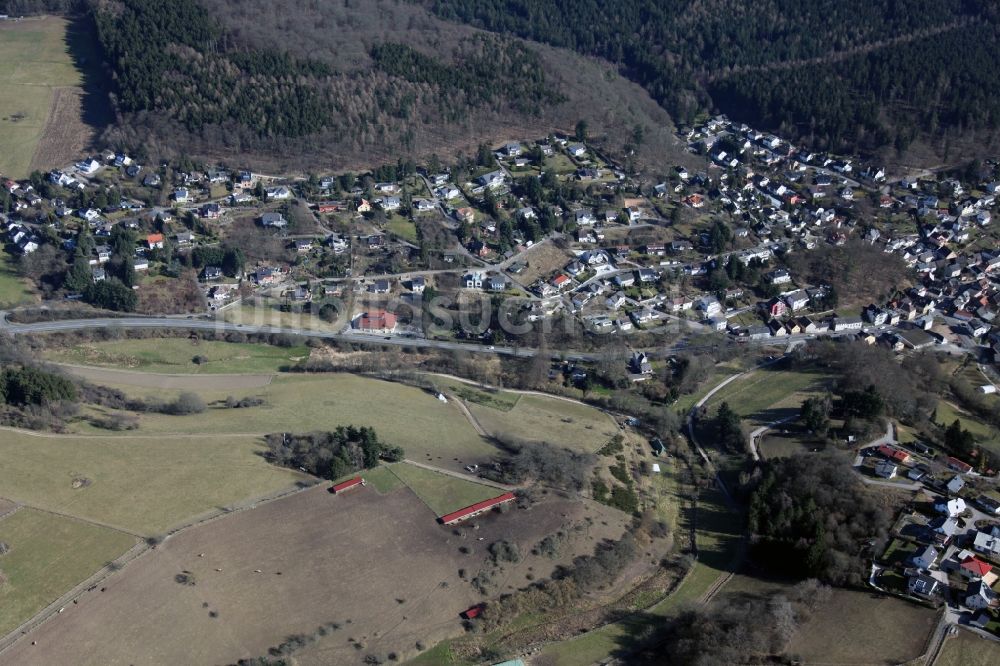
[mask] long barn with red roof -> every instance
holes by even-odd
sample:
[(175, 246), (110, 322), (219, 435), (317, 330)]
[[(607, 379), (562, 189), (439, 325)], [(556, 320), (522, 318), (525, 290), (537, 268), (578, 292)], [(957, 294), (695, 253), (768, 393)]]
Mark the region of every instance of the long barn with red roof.
[(516, 496), (512, 492), (507, 492), (499, 496), (479, 502), (454, 512), (442, 516), (439, 520), (445, 525), (452, 525), (484, 513), (495, 507), (515, 500)]
[(339, 494), (351, 489), (360, 487), (364, 485), (364, 480), (360, 475), (353, 478), (334, 485), (330, 487), (329, 492), (335, 494)]

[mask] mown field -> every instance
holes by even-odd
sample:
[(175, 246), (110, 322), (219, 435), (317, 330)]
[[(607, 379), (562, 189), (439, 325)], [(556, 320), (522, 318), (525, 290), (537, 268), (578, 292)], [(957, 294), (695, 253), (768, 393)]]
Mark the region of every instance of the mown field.
[[(3, 655), (6, 664), (224, 664), (262, 656), (292, 635), (312, 636), (319, 652), (312, 660), (295, 658), (299, 664), (362, 664), (368, 654), (378, 654), (385, 663), (388, 651), (415, 653), (415, 641), (443, 637), (459, 628), (458, 613), (479, 599), (477, 593), (457, 576), (463, 557), (422, 504), (405, 489), (382, 496), (369, 487), (336, 497), (318, 487), (181, 532), (133, 562), (107, 582), (105, 592), (93, 591), (34, 631), (31, 640), (21, 640)], [(328, 627), (322, 636), (316, 632), (321, 625)]]
[[(14, 648), (20, 663), (61, 663), (70, 656), (65, 636), (94, 636), (136, 614), (151, 617), (113, 641), (90, 641), (72, 663), (134, 662), (142, 652), (189, 663), (220, 662), (257, 656), (292, 633), (308, 632), (322, 623), (353, 621), (349, 634), (338, 634), (334, 644), (325, 640), (296, 657), (302, 664), (361, 662), (370, 648), (413, 656), (416, 637), (428, 645), (461, 632), (456, 614), (480, 597), (467, 584), (495, 539), (518, 542), (525, 557), (496, 576), (497, 592), (516, 590), (593, 548), (602, 539), (619, 537), (629, 517), (606, 507), (550, 496), (537, 507), (484, 517), (478, 530), (459, 536), (437, 524), (434, 517), (503, 493), (493, 487), (403, 463), (364, 472), (369, 487), (337, 498), (319, 488), (231, 514), (174, 535), (113, 578), (106, 595), (85, 595), (94, 612), (60, 614), (58, 641), (48, 623), (38, 630), (48, 650), (22, 654), (24, 641)], [(298, 350), (171, 339), (88, 344), (71, 351), (50, 352), (49, 359), (87, 367), (67, 369), (136, 398), (169, 402), (186, 390), (196, 392), (209, 405), (204, 413), (179, 416), (148, 412), (125, 412), (137, 420), (136, 431), (107, 431), (85, 421), (119, 414), (109, 408), (85, 406), (70, 435), (34, 435), (6, 430), (0, 438), (0, 488), (13, 500), (127, 530), (137, 536), (156, 536), (222, 509), (251, 507), (258, 498), (292, 489), (305, 475), (268, 465), (261, 455), (263, 433), (327, 430), (344, 424), (371, 425), (387, 443), (403, 446), (409, 459), (457, 470), (472, 462), (485, 463), (498, 451), (478, 434), (457, 401), (439, 402), (432, 391), (349, 374), (275, 374)], [(488, 391), (464, 385), (455, 387), (493, 428), (518, 437), (594, 451), (619, 431), (611, 417), (579, 403), (540, 396)], [(527, 554), (533, 545), (571, 520), (584, 525), (557, 559)], [(145, 651), (159, 625), (155, 618), (167, 617), (178, 628), (169, 645)], [(374, 575), (392, 567), (397, 598), (360, 580)], [(246, 609), (250, 593), (269, 597), (268, 622)], [(262, 398), (261, 406), (236, 409), (222, 405), (228, 396)], [(368, 588), (365, 593), (340, 580), (345, 570)], [(157, 611), (138, 609), (134, 600), (146, 594)], [(182, 571), (193, 571), (194, 585), (173, 580)], [(295, 594), (274, 593), (272, 581)], [(178, 551), (189, 533), (195, 541)], [(288, 621), (274, 625), (274, 612)], [(426, 541), (429, 533), (445, 545)], [(205, 640), (204, 631), (223, 638)], [(332, 596), (350, 601), (330, 604)], [(284, 508), (259, 513), (274, 504)], [(436, 557), (433, 567), (421, 558)], [(202, 552), (206, 561), (191, 560)]]
[(449, 378), (435, 375), (432, 380), (435, 387), (440, 391), (454, 395), (467, 403), (473, 403), (493, 408), (505, 412), (510, 411), (521, 398), (520, 394), (508, 391), (490, 389)]
[(960, 421), (963, 428), (969, 430), (978, 442), (988, 443), (988, 442), (1000, 444), (1000, 435), (987, 424), (979, 420), (967, 412), (961, 410), (952, 403), (941, 400), (937, 404), (935, 422), (945, 427), (951, 425), (956, 419)]
[(0, 97), (0, 174), (16, 178), (25, 178), (31, 169), (32, 160), (46, 127), (56, 88), (80, 86), (83, 80), (82, 74), (75, 66), (67, 44), (68, 21), (55, 16), (0, 23), (0, 62), (5, 63), (0, 73), (0, 84), (5, 92)]
[(315, 331), (334, 332), (347, 323), (346, 319), (328, 323), (316, 316), (291, 312), (284, 312), (280, 310), (285, 300), (277, 297), (257, 296), (257, 306), (244, 301), (227, 308), (223, 311), (222, 316), (225, 321), (239, 325), (258, 326), (267, 326)]
[(808, 621), (797, 631), (788, 648), (789, 653), (800, 655), (805, 663), (834, 662), (844, 664), (866, 665), (875, 663), (890, 664), (904, 663), (919, 656), (929, 634), (936, 625), (939, 616), (931, 609), (891, 597), (843, 589), (834, 589), (830, 600), (819, 607)]
[(728, 402), (729, 406), (742, 416), (759, 426), (796, 413), (800, 405), (809, 395), (821, 392), (827, 387), (828, 377), (819, 372), (760, 368), (732, 382), (713, 396), (705, 405), (712, 413), (724, 402)]
[(0, 435), (0, 485), (6, 497), (41, 508), (68, 514), (145, 535), (156, 535), (182, 522), (213, 510), (290, 487), (306, 476), (270, 465), (260, 456), (261, 446), (256, 438), (226, 435), (171, 437), (154, 436), (88, 437), (28, 434), (4, 430)]
[[(930, 633), (936, 625), (938, 616), (935, 611), (913, 603), (887, 596), (833, 587), (829, 599), (818, 607), (809, 619), (799, 627), (788, 644), (786, 653), (798, 656), (803, 664), (824, 664), (863, 665), (904, 663), (919, 656)], [(735, 577), (721, 590), (716, 603), (725, 604), (728, 597), (743, 594), (752, 595), (780, 593), (794, 583), (762, 579), (742, 574)]]
[(389, 232), (405, 241), (415, 244), (418, 240), (415, 223), (411, 220), (398, 215), (393, 214), (389, 219), (387, 223), (387, 229)]
[(757, 441), (760, 453), (765, 459), (781, 457), (787, 457), (810, 452), (814, 449), (824, 447), (823, 442), (811, 435), (802, 428), (796, 424), (789, 424), (788, 427), (780, 426), (775, 430), (770, 430)]
[(74, 586), (86, 579), (106, 564), (123, 554), (137, 542), (136, 538), (122, 532), (22, 506), (18, 511), (0, 518), (0, 542), (7, 543), (11, 550), (0, 557), (0, 637), (29, 619)]
[(1000, 646), (997, 642), (986, 639), (967, 631), (959, 631), (957, 636), (947, 638), (941, 651), (935, 662), (935, 666), (994, 666), (1000, 662)]
[[(88, 664), (231, 663), (264, 655), (293, 635), (307, 636), (307, 645), (293, 653), (294, 663), (304, 666), (374, 663), (368, 655), (378, 656), (380, 663), (406, 660), (439, 641), (463, 634), (459, 613), (483, 598), (467, 581), (487, 559), (487, 546), (500, 539), (518, 543), (526, 558), (499, 578), (504, 591), (523, 585), (527, 573), (543, 576), (562, 561), (526, 555), (534, 543), (570, 522), (595, 524), (593, 533), (581, 532), (564, 557), (591, 551), (598, 540), (618, 537), (625, 523), (573, 499), (547, 498), (531, 509), (489, 514), (458, 533), (442, 526), (403, 483), (383, 493), (376, 487), (380, 482), (334, 497), (322, 485), (180, 532), (129, 565), (107, 582), (106, 591), (85, 592), (76, 604), (39, 627), (28, 640), (19, 641), (4, 656), (10, 663), (47, 665), (58, 663)], [(375, 479), (381, 469), (365, 475)]]
[(696, 390), (689, 394), (681, 396), (673, 406), (676, 411), (686, 413), (713, 388), (730, 376), (737, 374), (741, 371), (739, 368), (729, 365), (719, 365), (714, 367), (705, 380), (701, 382)]
[[(134, 372), (97, 374), (92, 370), (71, 370), (91, 380), (141, 398), (172, 399), (182, 390), (196, 391), (211, 407), (205, 413), (185, 417), (150, 413), (137, 415), (141, 434), (262, 434), (281, 431), (303, 432), (328, 429), (344, 424), (371, 425), (385, 441), (404, 447), (409, 458), (459, 469), (470, 463), (483, 463), (497, 450), (479, 436), (458, 405), (438, 401), (432, 394), (414, 387), (342, 373), (317, 375), (281, 374), (263, 382), (264, 376), (309, 355), (308, 348), (217, 342), (192, 343), (185, 339), (148, 339), (79, 344), (69, 349), (49, 350), (45, 357), (52, 361)], [(490, 434), (515, 440), (547, 442), (583, 451), (596, 451), (619, 431), (612, 418), (591, 407), (572, 401), (539, 395), (523, 395), (506, 391), (489, 392), (475, 386), (437, 377), (438, 387), (464, 400), (478, 423)], [(263, 398), (264, 405), (248, 409), (227, 409), (217, 406), (229, 396)], [(106, 433), (86, 424), (74, 424), (75, 432), (82, 434)], [(161, 373), (196, 375), (188, 379), (164, 378)], [(263, 373), (244, 380), (226, 373)], [(108, 410), (93, 410), (92, 416), (108, 417)], [(204, 356), (201, 364), (192, 361), (195, 355)]]
[[(390, 470), (388, 466), (383, 465), (372, 469), (365, 470), (362, 475), (366, 483), (372, 487), (380, 494), (385, 494), (403, 486), (403, 482)], [(355, 475), (350, 475), (342, 479), (338, 479), (336, 482), (343, 481), (353, 477)]]
[(611, 417), (589, 406), (557, 398), (535, 395), (521, 395), (516, 404), (507, 411), (478, 403), (468, 403), (468, 408), (486, 431), (500, 438), (527, 441), (543, 442), (580, 451), (595, 452), (619, 431)]
[(14, 259), (0, 248), (0, 307), (6, 307), (19, 304), (30, 299), (32, 294), (26, 285), (23, 279), (19, 277), (14, 267)]
[(478, 502), (501, 495), (504, 491), (493, 487), (461, 479), (406, 463), (398, 463), (389, 467), (390, 471), (418, 497), (439, 517)]
[(184, 338), (160, 338), (156, 339), (107, 341), (83, 343), (71, 348), (47, 350), (45, 358), (52, 361), (119, 369), (138, 370), (154, 373), (199, 374), (257, 373), (278, 372), (281, 368), (293, 365), (309, 356), (309, 349), (304, 344), (286, 348), (269, 345), (202, 341), (193, 342)]
[[(199, 390), (194, 386), (188, 385), (210, 405), (206, 412), (191, 415), (139, 414), (138, 434), (214, 435), (238, 433), (257, 435), (275, 432), (305, 432), (335, 429), (339, 425), (367, 425), (375, 428), (380, 438), (394, 445), (402, 446), (409, 458), (459, 470), (467, 464), (486, 462), (497, 450), (479, 435), (456, 404), (439, 402), (432, 394), (410, 386), (347, 374), (277, 375), (269, 384), (241, 390), (232, 385), (226, 389)], [(181, 392), (120, 384), (112, 385), (132, 395), (147, 398), (171, 399)], [(254, 396), (266, 401), (261, 406), (242, 409), (230, 409), (218, 404), (231, 395), (239, 398)], [(78, 431), (87, 434), (105, 433), (109, 437), (119, 437), (128, 434), (100, 431), (89, 425), (77, 424)], [(216, 378), (205, 376), (207, 382)]]

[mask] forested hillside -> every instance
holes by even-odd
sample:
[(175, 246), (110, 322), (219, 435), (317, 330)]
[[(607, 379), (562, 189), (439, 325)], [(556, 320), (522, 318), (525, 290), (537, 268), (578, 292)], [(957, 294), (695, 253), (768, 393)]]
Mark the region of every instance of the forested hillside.
[[(109, 144), (146, 150), (150, 155), (184, 154), (244, 159), (265, 168), (344, 168), (434, 153), (447, 157), (485, 141), (498, 141), (573, 128), (584, 108), (595, 127), (607, 129), (618, 124), (622, 137), (641, 124), (656, 155), (664, 154), (662, 143), (673, 128), (667, 115), (640, 89), (607, 68), (571, 53), (442, 21), (418, 5), (377, 0), (359, 7), (345, 0), (330, 0), (278, 6), (258, 0), (179, 0), (167, 3), (150, 0), (91, 0), (90, 7), (113, 79), (119, 122), (105, 137)], [(580, 103), (583, 94), (591, 96), (586, 105)]]
[(568, 48), (607, 59), (640, 84), (682, 125), (700, 112), (719, 110), (737, 119), (772, 128), (821, 148), (850, 149), (905, 148), (914, 138), (975, 130), (988, 137), (1000, 122), (1000, 94), (988, 81), (1000, 64), (1000, 35), (997, 4), (986, 0), (810, 0), (620, 0), (611, 7), (597, 0), (412, 0), (426, 4), (444, 18)]

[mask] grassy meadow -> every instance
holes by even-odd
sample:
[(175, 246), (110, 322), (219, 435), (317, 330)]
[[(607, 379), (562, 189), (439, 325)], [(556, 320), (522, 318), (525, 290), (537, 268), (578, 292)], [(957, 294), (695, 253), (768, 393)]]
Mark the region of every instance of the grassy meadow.
[(0, 635), (5, 635), (101, 568), (124, 553), (136, 543), (137, 539), (129, 534), (26, 507), (0, 519), (0, 541), (7, 543), (11, 550), (0, 558)]
[(0, 307), (4, 307), (16, 305), (31, 299), (32, 293), (26, 285), (25, 280), (19, 277), (14, 265), (15, 259), (0, 248)]
[(133, 436), (107, 437), (41, 436), (6, 430), (0, 438), (0, 485), (6, 497), (40, 508), (75, 516), (144, 535), (156, 535), (193, 517), (255, 497), (278, 491), (306, 477), (293, 471), (271, 466), (260, 455), (262, 448), (257, 438), (234, 436), (141, 437)]
[[(117, 369), (138, 370), (153, 373), (188, 374), (226, 374), (278, 372), (282, 367), (290, 366), (309, 357), (309, 348), (302, 344), (287, 348), (261, 344), (208, 341), (193, 342), (184, 338), (158, 338), (154, 339), (110, 341), (82, 343), (72, 348), (48, 350), (44, 358), (52, 361)], [(195, 357), (200, 357), (200, 364), (194, 361)]]
[[(299, 433), (333, 429), (340, 425), (373, 426), (381, 438), (390, 444), (402, 446), (408, 458), (435, 464), (481, 462), (495, 453), (496, 449), (478, 435), (457, 405), (439, 402), (432, 394), (406, 385), (347, 374), (325, 374), (321, 375), (278, 375), (267, 385), (242, 390), (234, 386), (225, 390), (195, 390), (210, 406), (206, 412), (190, 415), (138, 414), (139, 426), (137, 433), (146, 435), (163, 434), (219, 435), (237, 433), (256, 435), (282, 431)], [(170, 399), (182, 392), (113, 384), (130, 395), (148, 398)], [(217, 404), (231, 395), (239, 398), (254, 396), (265, 400), (262, 406), (243, 409), (229, 409)], [(110, 433), (85, 424), (75, 424), (80, 434), (104, 433), (110, 437), (127, 436), (127, 433)]]
[(818, 372), (792, 370), (782, 370), (763, 368), (747, 374), (732, 382), (713, 396), (706, 404), (711, 414), (724, 402), (744, 418), (748, 418), (755, 423), (764, 424), (794, 413), (809, 395), (822, 392), (827, 387), (828, 377)]
[(502, 438), (543, 442), (580, 451), (595, 452), (619, 431), (611, 417), (590, 406), (557, 398), (537, 395), (521, 395), (514, 406), (506, 411), (479, 403), (468, 403), (469, 410), (486, 431)]
[(56, 87), (81, 86), (83, 81), (82, 73), (75, 66), (66, 41), (68, 22), (62, 18), (44, 17), (0, 24), (0, 61), (5, 65), (0, 72), (0, 84), (5, 92), (0, 97), (0, 174), (21, 179), (28, 175), (35, 152), (46, 126)]
[(986, 443), (990, 442), (1000, 444), (998, 433), (989, 426), (968, 413), (959, 409), (954, 404), (941, 400), (937, 404), (935, 422), (945, 427), (951, 425), (956, 419), (960, 421), (962, 428), (970, 431), (978, 442)]
[(389, 468), (394, 475), (408, 487), (439, 517), (478, 502), (501, 495), (503, 491), (493, 487), (461, 479), (405, 463), (398, 463)]

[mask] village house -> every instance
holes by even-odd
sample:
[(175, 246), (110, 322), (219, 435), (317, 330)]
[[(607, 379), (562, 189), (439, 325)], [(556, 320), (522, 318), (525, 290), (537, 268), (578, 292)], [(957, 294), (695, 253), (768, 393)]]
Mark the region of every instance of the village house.
[(202, 271), (201, 278), (202, 280), (207, 281), (221, 279), (223, 275), (221, 268), (216, 266), (205, 266)]
[(907, 451), (885, 444), (878, 446), (878, 453), (888, 460), (897, 464), (905, 464), (909, 461), (911, 456)]
[(768, 281), (769, 282), (774, 285), (778, 285), (791, 283), (792, 279), (790, 273), (785, 269), (777, 269), (770, 272), (765, 276)]
[(292, 196), (291, 190), (287, 187), (282, 185), (265, 189), (267, 200), (272, 201), (278, 201), (290, 199)]
[(204, 219), (218, 219), (221, 215), (221, 208), (218, 203), (209, 203), (199, 207), (199, 216)]
[(953, 518), (960, 515), (965, 512), (967, 508), (964, 499), (960, 498), (955, 498), (942, 502), (934, 503), (934, 510)]
[(788, 307), (792, 311), (799, 310), (806, 307), (810, 301), (808, 294), (803, 290), (800, 289), (785, 295), (784, 300)]
[(926, 570), (930, 569), (936, 562), (940, 554), (938, 550), (933, 546), (929, 545), (919, 550), (912, 556), (911, 560), (916, 567)]
[(617, 310), (623, 307), (627, 301), (627, 298), (623, 292), (617, 292), (606, 299), (605, 303), (608, 308), (612, 310)]
[(282, 274), (280, 270), (276, 268), (264, 266), (256, 269), (253, 275), (253, 280), (260, 286), (268, 286), (276, 284), (282, 279)]
[(1000, 516), (1000, 502), (992, 497), (987, 495), (979, 495), (974, 502), (986, 513), (996, 516)]
[(377, 294), (386, 294), (390, 292), (391, 288), (390, 280), (385, 279), (375, 279), (369, 287), (369, 292)]
[(402, 204), (399, 197), (391, 196), (376, 198), (376, 203), (380, 208), (382, 210), (386, 212), (392, 212), (400, 209)]
[(266, 212), (261, 215), (260, 220), (262, 226), (272, 228), (284, 228), (289, 224), (280, 212)]
[(505, 182), (505, 173), (501, 170), (497, 170), (485, 174), (477, 178), (476, 182), (480, 185), (488, 188), (492, 190), (503, 186)]
[(491, 274), (484, 283), (486, 290), (494, 292), (502, 292), (506, 290), (508, 285), (507, 279), (501, 274)]
[(895, 478), (899, 467), (895, 464), (888, 461), (878, 461), (875, 466), (875, 475), (881, 478), (888, 479)]
[(932, 598), (938, 596), (942, 590), (941, 584), (933, 577), (923, 574), (916, 574), (908, 578), (907, 585), (908, 591), (912, 594), (928, 598)]
[(651, 375), (653, 372), (653, 368), (646, 354), (641, 352), (634, 353), (629, 362), (628, 366), (631, 373), (637, 375)]
[(831, 330), (835, 332), (849, 331), (852, 330), (860, 330), (863, 325), (861, 318), (857, 317), (834, 317), (831, 324)]
[(996, 607), (1000, 604), (997, 593), (992, 590), (991, 587), (982, 580), (970, 582), (963, 596), (963, 602), (966, 607), (975, 610), (979, 610)]
[(395, 314), (382, 310), (372, 310), (361, 314), (352, 321), (352, 328), (365, 333), (388, 334), (393, 332), (397, 325), (397, 318)]

